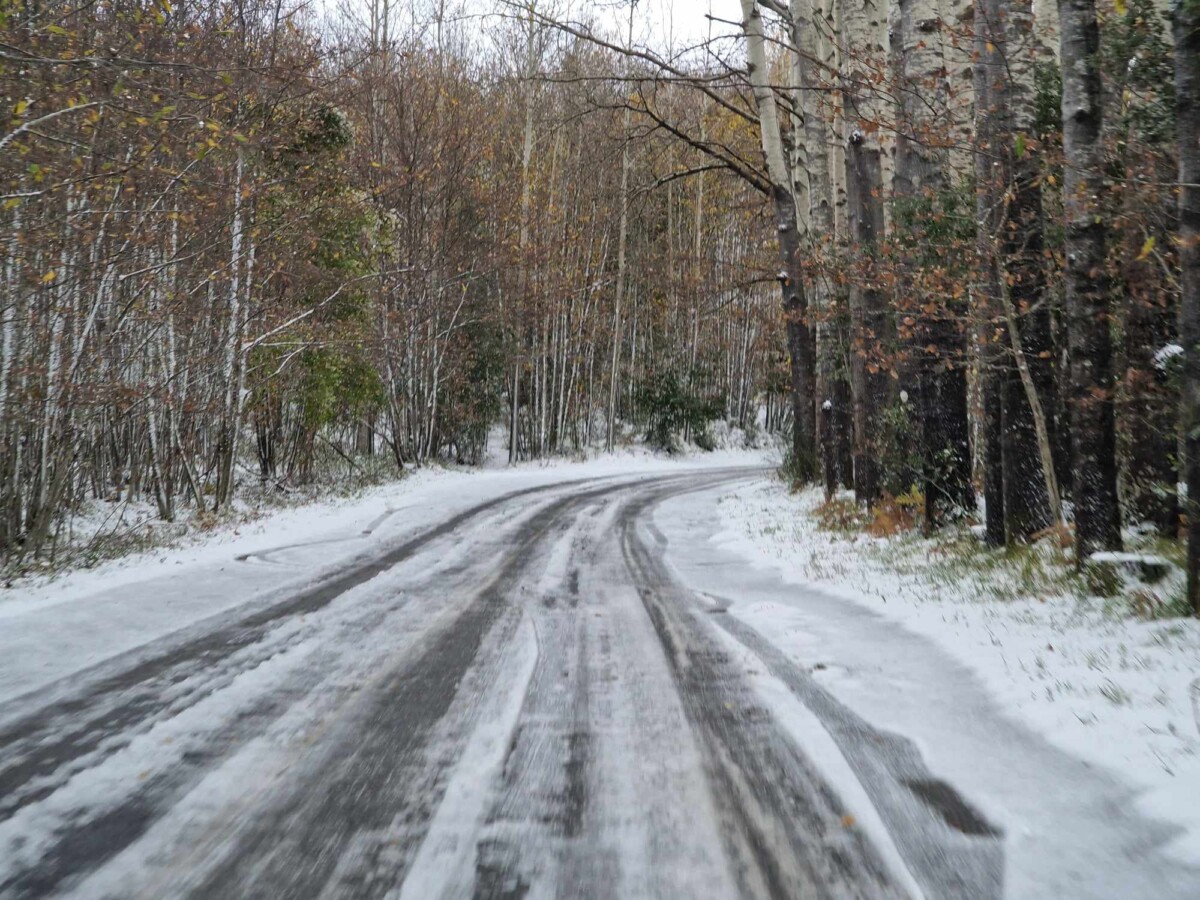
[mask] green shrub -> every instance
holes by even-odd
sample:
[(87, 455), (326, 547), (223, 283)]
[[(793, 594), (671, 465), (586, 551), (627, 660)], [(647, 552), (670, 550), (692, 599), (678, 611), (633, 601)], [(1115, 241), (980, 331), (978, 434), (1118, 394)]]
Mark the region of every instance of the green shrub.
[(724, 401), (718, 398), (701, 396), (682, 381), (675, 371), (668, 369), (650, 376), (640, 386), (637, 393), (637, 405), (647, 424), (646, 441), (657, 448), (673, 452), (677, 450), (679, 437), (685, 430), (690, 431), (697, 445), (706, 450), (714, 449), (711, 437), (707, 432), (708, 423), (724, 414)]

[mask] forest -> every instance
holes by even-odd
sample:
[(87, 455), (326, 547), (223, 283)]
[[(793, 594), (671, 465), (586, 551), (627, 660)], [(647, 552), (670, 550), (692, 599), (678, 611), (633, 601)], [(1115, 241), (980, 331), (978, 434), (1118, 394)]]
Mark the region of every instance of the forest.
[(1125, 534), (1148, 531), (1188, 545), (1188, 603), (1200, 609), (1200, 370), (1200, 2), (1141, 0), (750, 0), (676, 5), (703, 26), (679, 39), (648, 0), (592, 7), (538, 0), (368, 0), (314, 6), (301, 0), (0, 0), (0, 542), (0, 565), (18, 570), (56, 552), (76, 517), (98, 503), (151, 502), (162, 522), (222, 515), (246, 485), (280, 493), (331, 479), (369, 479), (435, 460), (478, 465), (500, 424), (510, 463), (643, 439), (664, 449), (712, 443), (711, 422), (788, 436), (787, 475), (871, 506), (901, 504), (928, 531), (976, 517), (993, 547), (1054, 535), (1073, 544), (1075, 560), (1122, 548)]

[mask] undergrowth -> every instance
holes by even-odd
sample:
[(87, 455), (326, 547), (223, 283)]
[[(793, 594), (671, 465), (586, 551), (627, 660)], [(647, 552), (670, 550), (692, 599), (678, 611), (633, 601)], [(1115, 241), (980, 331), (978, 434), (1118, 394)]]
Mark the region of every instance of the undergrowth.
[(919, 530), (922, 497), (915, 490), (899, 497), (885, 496), (869, 510), (848, 495), (837, 495), (816, 506), (813, 512), (819, 529), (858, 542), (857, 552), (867, 554), (900, 575), (920, 576), (938, 584), (964, 584), (974, 596), (1000, 602), (1031, 600), (1044, 602), (1053, 597), (1073, 597), (1080, 602), (1098, 603), (1107, 614), (1118, 617), (1133, 616), (1144, 619), (1184, 618), (1190, 614), (1180, 577), (1184, 552), (1178, 541), (1161, 537), (1132, 534), (1126, 539), (1129, 551), (1159, 557), (1172, 564), (1172, 575), (1152, 585), (1127, 577), (1117, 577), (1110, 591), (1097, 593), (1095, 576), (1089, 579), (1076, 568), (1069, 530), (1049, 529), (1033, 541), (994, 549), (985, 545), (966, 522), (946, 527), (929, 537)]

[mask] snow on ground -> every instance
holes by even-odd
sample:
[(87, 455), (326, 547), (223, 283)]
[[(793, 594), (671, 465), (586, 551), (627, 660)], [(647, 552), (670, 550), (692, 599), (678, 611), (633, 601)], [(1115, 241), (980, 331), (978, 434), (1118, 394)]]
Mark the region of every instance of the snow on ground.
[[(874, 722), (909, 734), (954, 775), (991, 798), (1003, 811), (1022, 782), (1038, 783), (1025, 772), (989, 776), (966, 755), (980, 749), (955, 746), (965, 728), (931, 726), (960, 686), (929, 683), (938, 667), (904, 657), (919, 649), (904, 634), (927, 637), (980, 679), (1000, 710), (1075, 757), (1103, 767), (1134, 788), (1137, 809), (1144, 815), (1180, 826), (1164, 851), (1190, 864), (1200, 864), (1200, 679), (1200, 623), (1192, 619), (1139, 620), (1097, 598), (1078, 598), (1048, 589), (1033, 595), (996, 588), (1010, 574), (1001, 569), (980, 573), (945, 563), (935, 541), (912, 537), (884, 539), (820, 529), (812, 512), (822, 499), (818, 491), (792, 495), (774, 479), (720, 497), (721, 520), (712, 543), (779, 574), (789, 585), (820, 586), (794, 603), (749, 602), (730, 609), (796, 658), (813, 661), (851, 649), (848, 632), (866, 615), (889, 623), (890, 636), (874, 636), (876, 661), (859, 661), (897, 684), (897, 696), (885, 703), (859, 688), (836, 658), (815, 666), (827, 687)], [(1030, 840), (1045, 823), (1030, 824), (1035, 812), (1008, 809)]]
[(415, 470), (402, 480), (364, 490), (357, 496), (324, 500), (183, 536), (172, 545), (136, 553), (56, 577), (30, 576), (0, 590), (0, 653), (7, 662), (0, 670), (0, 705), (222, 613), (298, 590), (346, 564), (352, 558), (377, 551), (473, 505), (510, 492), (582, 478), (636, 476), (694, 468), (770, 463), (769, 452), (730, 450), (676, 457), (661, 456), (635, 446), (585, 461), (556, 459), (488, 470), (430, 467)]

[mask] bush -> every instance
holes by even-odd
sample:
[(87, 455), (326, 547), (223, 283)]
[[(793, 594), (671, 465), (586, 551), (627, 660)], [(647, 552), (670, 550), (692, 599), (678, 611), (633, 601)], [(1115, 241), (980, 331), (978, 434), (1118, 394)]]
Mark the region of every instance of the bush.
[(811, 455), (803, 458), (797, 458), (793, 447), (789, 446), (785, 451), (780, 469), (781, 477), (786, 480), (794, 491), (813, 483), (818, 479), (821, 469), (816, 457)]
[(652, 446), (672, 452), (677, 451), (679, 435), (689, 429), (698, 447), (710, 451), (714, 446), (707, 429), (710, 421), (724, 415), (724, 402), (718, 398), (704, 398), (690, 390), (672, 369), (651, 376), (642, 384), (637, 393), (638, 408), (647, 421), (646, 441)]

